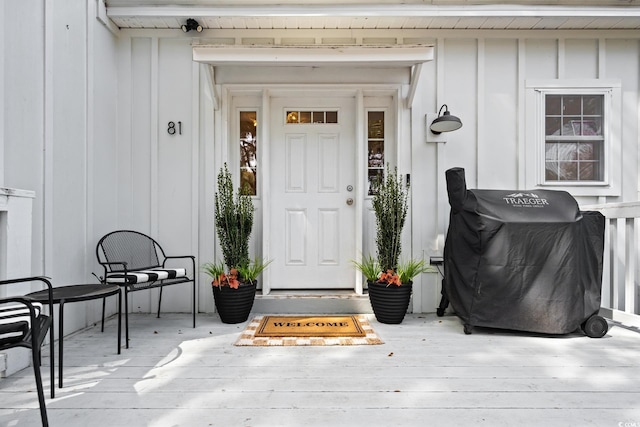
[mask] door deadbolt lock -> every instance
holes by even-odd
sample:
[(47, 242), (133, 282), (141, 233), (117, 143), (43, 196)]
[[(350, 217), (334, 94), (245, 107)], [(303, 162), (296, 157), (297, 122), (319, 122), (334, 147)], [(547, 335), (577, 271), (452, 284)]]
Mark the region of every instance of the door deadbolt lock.
[(349, 198), (346, 200), (346, 204), (350, 206), (353, 205), (354, 201), (353, 198)]
[(348, 185), (346, 188), (348, 192), (352, 192), (353, 191), (353, 187), (352, 185)]

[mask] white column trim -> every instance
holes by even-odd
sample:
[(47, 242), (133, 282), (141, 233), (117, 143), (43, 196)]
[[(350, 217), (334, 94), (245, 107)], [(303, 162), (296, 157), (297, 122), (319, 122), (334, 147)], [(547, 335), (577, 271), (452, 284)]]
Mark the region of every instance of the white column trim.
[[(358, 262), (362, 262), (363, 244), (363, 235), (365, 200), (365, 192), (363, 186), (366, 181), (364, 163), (366, 156), (366, 142), (367, 127), (366, 118), (364, 114), (364, 97), (362, 89), (356, 90), (355, 109), (355, 119), (356, 127), (355, 131), (356, 145), (356, 154), (355, 158), (356, 166), (356, 177), (355, 194), (356, 206), (355, 229), (355, 258)], [(354, 275), (355, 285), (354, 289), (356, 294), (362, 295), (364, 291), (361, 272), (354, 268)]]
[[(263, 249), (263, 257), (268, 260), (273, 260), (271, 249), (271, 227), (270, 202), (270, 190), (271, 144), (269, 140), (271, 115), (269, 106), (271, 101), (271, 96), (270, 91), (265, 89), (262, 93), (261, 121), (259, 122), (258, 139), (261, 148), (260, 165), (260, 173), (259, 177), (262, 182), (261, 188), (262, 192), (262, 216), (263, 222), (262, 227)], [(267, 268), (263, 273), (262, 294), (267, 296), (271, 290), (271, 282), (272, 278), (271, 269)]]
[[(199, 173), (200, 123), (200, 95), (201, 91), (200, 84), (200, 65), (196, 63), (192, 63), (192, 90), (191, 123), (191, 204), (191, 253), (196, 255), (196, 271), (194, 271), (194, 278), (199, 276), (198, 266), (200, 263), (198, 256), (199, 240), (199, 200)], [(198, 288), (195, 289), (195, 304), (192, 308), (197, 314), (199, 305), (199, 295)]]
[(53, 273), (54, 262), (53, 257), (53, 177), (54, 122), (54, 104), (53, 97), (54, 91), (53, 74), (54, 48), (53, 44), (54, 36), (53, 0), (45, 0), (44, 47), (44, 125), (43, 148), (44, 148), (42, 173), (43, 173), (42, 193), (43, 202), (42, 206), (43, 212), (43, 249), (41, 261), (42, 272), (34, 272), (34, 274), (49, 274)]
[(158, 37), (151, 38), (151, 55), (150, 98), (150, 131), (149, 133), (151, 142), (150, 151), (150, 231), (151, 236), (157, 237), (159, 233), (159, 208), (158, 204), (159, 196), (158, 180), (159, 174), (159, 132), (158, 128), (159, 122), (159, 104), (158, 100), (159, 96), (159, 42)]

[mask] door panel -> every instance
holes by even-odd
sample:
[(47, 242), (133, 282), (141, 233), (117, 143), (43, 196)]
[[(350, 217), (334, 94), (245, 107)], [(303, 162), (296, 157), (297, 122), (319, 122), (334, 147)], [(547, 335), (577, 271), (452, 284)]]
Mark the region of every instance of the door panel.
[[(304, 98), (304, 108), (298, 108), (300, 98), (272, 98), (271, 103), (270, 171), (269, 206), (271, 219), (269, 253), (273, 261), (270, 267), (271, 289), (310, 289), (333, 288), (353, 289), (355, 277), (351, 260), (355, 258), (355, 211), (359, 203), (347, 204), (347, 199), (354, 198), (353, 188), (356, 184), (354, 98)], [(287, 111), (313, 111), (312, 118), (324, 110), (338, 112), (338, 123), (286, 123)]]
[[(286, 151), (285, 156), (286, 162), (285, 166), (286, 180), (286, 187), (285, 191), (288, 193), (307, 193), (307, 176), (305, 171), (307, 155), (307, 135), (301, 134), (285, 134), (286, 146)], [(275, 162), (279, 164), (279, 159)]]
[(285, 209), (285, 214), (286, 218), (285, 225), (286, 233), (284, 242), (286, 245), (286, 255), (285, 265), (290, 266), (304, 266), (307, 262), (306, 252), (307, 242), (307, 232), (306, 228), (307, 220), (307, 213), (305, 209)]
[(340, 170), (335, 166), (340, 164), (339, 139), (339, 134), (318, 134), (319, 168), (319, 186), (318, 191), (325, 193), (330, 192), (335, 193), (340, 191), (338, 187), (340, 180), (339, 178)]

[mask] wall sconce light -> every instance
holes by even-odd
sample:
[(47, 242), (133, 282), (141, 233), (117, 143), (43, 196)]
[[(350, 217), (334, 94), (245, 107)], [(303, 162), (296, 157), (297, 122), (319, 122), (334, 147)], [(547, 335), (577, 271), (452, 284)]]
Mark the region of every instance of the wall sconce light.
[(191, 18), (190, 18), (188, 19), (187, 19), (186, 23), (181, 26), (182, 30), (186, 33), (192, 30), (196, 30), (198, 33), (202, 32), (203, 28), (195, 19)]
[[(434, 113), (427, 113), (425, 117), (425, 124), (426, 142), (431, 143), (442, 143), (446, 142), (446, 132), (454, 131), (462, 127), (462, 122), (458, 117), (451, 115), (446, 104), (443, 104), (437, 115)], [(443, 114), (443, 109), (445, 110)]]
[[(458, 117), (451, 115), (446, 104), (443, 104), (438, 113), (438, 117), (434, 120), (430, 124), (429, 128), (431, 132), (437, 135), (443, 132), (447, 132), (454, 131), (462, 127), (462, 122)], [(445, 109), (444, 113), (441, 114), (443, 109)]]

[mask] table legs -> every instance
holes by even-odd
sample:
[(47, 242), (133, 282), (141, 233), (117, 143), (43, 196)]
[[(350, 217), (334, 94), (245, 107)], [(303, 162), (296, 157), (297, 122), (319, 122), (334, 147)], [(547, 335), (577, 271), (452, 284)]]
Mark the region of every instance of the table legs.
[[(63, 388), (63, 354), (64, 318), (64, 307), (65, 301), (60, 299), (59, 306), (59, 354), (58, 358), (59, 370), (58, 374), (59, 378), (59, 388)], [(121, 292), (118, 292), (118, 323), (117, 354), (121, 354), (121, 319), (122, 297)], [(52, 360), (52, 375), (53, 373), (53, 358)], [(52, 398), (53, 396), (53, 389), (54, 387), (52, 383)]]
[(118, 336), (117, 343), (118, 347), (117, 350), (117, 354), (121, 354), (121, 317), (122, 309), (121, 311), (122, 305), (122, 293), (120, 290), (118, 293)]
[(64, 331), (63, 327), (64, 321), (64, 300), (61, 300), (59, 304), (59, 358), (58, 356), (59, 372), (58, 374), (59, 378), (59, 388), (63, 388), (63, 341)]

